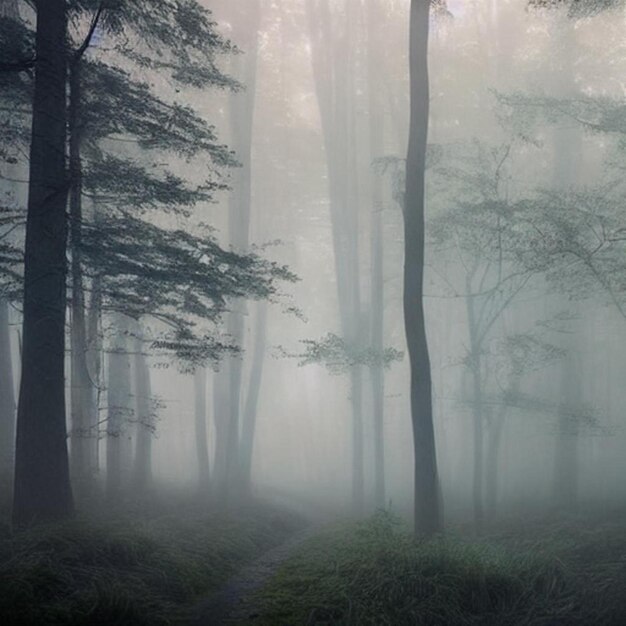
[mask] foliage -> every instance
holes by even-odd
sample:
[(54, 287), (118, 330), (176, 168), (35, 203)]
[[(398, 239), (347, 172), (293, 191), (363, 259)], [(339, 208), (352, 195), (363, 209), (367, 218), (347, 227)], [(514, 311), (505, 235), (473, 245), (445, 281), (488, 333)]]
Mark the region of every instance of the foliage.
[(528, 7), (535, 9), (558, 9), (562, 8), (568, 10), (568, 15), (573, 18), (588, 17), (595, 15), (604, 11), (616, 8), (622, 5), (622, 0), (529, 0)]
[(582, 531), (576, 536), (573, 529), (560, 527), (539, 540), (534, 536), (523, 536), (523, 529), (511, 538), (497, 537), (490, 541), (469, 542), (453, 538), (441, 538), (425, 543), (416, 543), (398, 521), (382, 511), (368, 522), (333, 529), (312, 540), (284, 565), (260, 596), (260, 616), (254, 623), (276, 626), (302, 624), (458, 626), (476, 624), (499, 626), (527, 624), (575, 625), (622, 623), (626, 608), (621, 590), (625, 576), (623, 565), (614, 567), (609, 563), (615, 560), (607, 549), (610, 541), (618, 554), (622, 551), (626, 537), (624, 530)]
[(304, 349), (303, 353), (286, 355), (299, 359), (299, 365), (304, 366), (315, 363), (324, 365), (331, 374), (338, 375), (345, 373), (352, 367), (359, 365), (370, 367), (378, 366), (389, 367), (393, 362), (403, 360), (403, 353), (392, 347), (384, 348), (381, 353), (368, 346), (354, 345), (333, 333), (329, 333), (319, 340), (303, 340)]

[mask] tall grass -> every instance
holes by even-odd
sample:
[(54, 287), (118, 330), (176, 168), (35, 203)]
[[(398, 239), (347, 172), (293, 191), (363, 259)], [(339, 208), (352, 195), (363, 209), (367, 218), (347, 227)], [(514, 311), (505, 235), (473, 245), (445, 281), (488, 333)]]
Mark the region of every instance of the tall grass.
[(269, 548), (280, 543), (297, 523), (295, 519), (267, 508), (256, 507), (235, 517), (169, 516), (155, 519), (124, 517), (111, 521), (78, 520), (34, 529), (12, 535), (5, 529), (0, 541), (0, 622), (3, 626), (36, 625), (164, 625), (183, 621), (186, 610), (197, 597), (211, 593), (242, 564)]
[[(449, 537), (421, 543), (415, 542), (399, 522), (387, 513), (380, 513), (368, 522), (334, 529), (312, 540), (284, 565), (259, 598), (260, 617), (251, 623), (275, 626), (323, 624), (408, 626), (521, 625), (626, 625), (626, 561), (616, 568), (614, 557), (625, 554), (626, 531), (608, 528), (603, 530), (545, 529), (535, 537), (502, 537), (474, 542)], [(607, 559), (607, 544), (612, 552), (611, 565)]]

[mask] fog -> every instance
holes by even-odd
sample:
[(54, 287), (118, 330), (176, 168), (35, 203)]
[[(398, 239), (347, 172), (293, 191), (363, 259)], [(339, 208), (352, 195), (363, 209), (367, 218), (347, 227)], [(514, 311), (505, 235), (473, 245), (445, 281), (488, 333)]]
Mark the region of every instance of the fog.
[(130, 3), (0, 0), (0, 387), (2, 516), (19, 528), (92, 510), (197, 505), (203, 513), (246, 518), (249, 502), (280, 508), (315, 525), (328, 520), (364, 520), (383, 509), (427, 538), (452, 528), (480, 536), (488, 530), (530, 519), (620, 519), (626, 504), (626, 389), (623, 383), (626, 337), (626, 215), (624, 203), (626, 8), (618, 1), (440, 0), (158, 0), (151, 9)]
[[(251, 161), (252, 191), (251, 243), (275, 242), (267, 255), (289, 265), (300, 281), (284, 290), (304, 317), (285, 314), (280, 306), (270, 305), (252, 467), (255, 489), (283, 492), (347, 511), (351, 501), (351, 424), (349, 375), (331, 373), (321, 364), (300, 365), (303, 340), (319, 340), (328, 333), (341, 334), (335, 265), (344, 261), (334, 258), (326, 154), (311, 66), (310, 26), (301, 3), (285, 2), (265, 5), (261, 18)], [(527, 11), (524, 2), (472, 2), (471, 10), (450, 4), (451, 16), (436, 21), (431, 42), (431, 123), (429, 141), (434, 161), (428, 171), (427, 216), (434, 221), (475, 201), (478, 185), (491, 185), (504, 149), (511, 151), (502, 167), (499, 198), (510, 203), (555, 190), (596, 194), (621, 175), (607, 166), (621, 137), (586, 128), (570, 115), (551, 110), (539, 100), (565, 97), (622, 98), (623, 63), (616, 51), (623, 45), (623, 22), (612, 15), (571, 22), (566, 16)], [(489, 414), (505, 411), (497, 466), (499, 511), (553, 507), (559, 445), (572, 446), (571, 479), (576, 485), (576, 506), (609, 508), (623, 505), (624, 439), (620, 372), (624, 319), (605, 292), (575, 273), (564, 286), (557, 277), (546, 279), (549, 270), (533, 274), (494, 323), (481, 346)], [(330, 51), (332, 63), (349, 63), (351, 90), (338, 96), (348, 99), (358, 211), (358, 270), (361, 295), (360, 320), (367, 326), (371, 317), (371, 186), (380, 185), (384, 254), (384, 345), (406, 353), (401, 302), (402, 228), (396, 177), (402, 174), (408, 123), (407, 60), (405, 46), (386, 44), (407, 40), (406, 2), (386, 2), (373, 75), (382, 94), (382, 152), (371, 155), (369, 133), (366, 10), (358, 6), (349, 48), (337, 45)], [(443, 499), (450, 516), (471, 515), (474, 453), (471, 382), (467, 364), (470, 343), (463, 262), (448, 243), (429, 246), (426, 273), (427, 332), (431, 351), (436, 434)], [(154, 475), (165, 482), (190, 483), (196, 478), (193, 380), (155, 362), (152, 369), (153, 387), (163, 399), (154, 448)], [(410, 510), (412, 491), (412, 452), (407, 360), (405, 356), (385, 369), (384, 427), (386, 503), (401, 511)], [(519, 399), (506, 398), (506, 355), (497, 354), (506, 338), (518, 336), (568, 354), (538, 355), (519, 377)], [(362, 390), (367, 508), (374, 508), (374, 431), (370, 385)], [(200, 105), (204, 111), (220, 112), (220, 137), (230, 146), (228, 98), (214, 93)], [(258, 305), (250, 304), (245, 312), (244, 381), (249, 380)], [(216, 440), (211, 399), (220, 377), (209, 369), (209, 439), (212, 459)], [(220, 204), (208, 210), (224, 238), (228, 198), (222, 197)], [(575, 422), (575, 434), (559, 431), (559, 409), (567, 404)], [(536, 98), (529, 111), (516, 111), (505, 98)], [(331, 6), (339, 38), (345, 28), (342, 6)], [(215, 6), (215, 18), (228, 29), (226, 10)], [(478, 281), (487, 261), (475, 250)], [(485, 419), (485, 446), (489, 445), (491, 415)], [(455, 231), (451, 215), (442, 227)], [(234, 98), (250, 98), (248, 90)]]

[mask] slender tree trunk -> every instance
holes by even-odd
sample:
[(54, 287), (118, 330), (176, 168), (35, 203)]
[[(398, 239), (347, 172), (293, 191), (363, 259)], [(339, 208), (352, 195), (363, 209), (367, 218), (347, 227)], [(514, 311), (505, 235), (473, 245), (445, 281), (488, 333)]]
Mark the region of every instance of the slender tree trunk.
[[(565, 336), (566, 357), (561, 360), (561, 373), (558, 426), (555, 447), (555, 457), (553, 485), (553, 501), (558, 508), (570, 512), (576, 510), (578, 502), (579, 462), (579, 444), (580, 426), (577, 413), (584, 400), (582, 371), (578, 352), (581, 334), (579, 327), (570, 334)], [(581, 167), (582, 143), (582, 131), (578, 125), (555, 127), (553, 136), (554, 144), (553, 180), (556, 188), (565, 191), (579, 183), (579, 176), (585, 169)], [(556, 23), (553, 35), (555, 48), (565, 64), (554, 77), (554, 89), (557, 97), (564, 98), (574, 97), (577, 93), (574, 63), (576, 42), (575, 28), (573, 22), (564, 14)], [(580, 305), (576, 304), (575, 313), (580, 314)], [(571, 301), (567, 301), (566, 307), (572, 307)]]
[(71, 349), (71, 436), (70, 458), (72, 475), (76, 489), (90, 494), (98, 468), (97, 460), (98, 433), (93, 431), (94, 419), (89, 415), (94, 403), (92, 398), (94, 391), (88, 367), (88, 349), (81, 248), (83, 215), (82, 200), (82, 168), (81, 155), (82, 125), (81, 110), (82, 90), (81, 79), (82, 63), (78, 58), (71, 63), (70, 70), (69, 141), (70, 194), (69, 198), (70, 217), (71, 277), (72, 288), (70, 345)]
[(228, 389), (224, 387), (224, 381), (229, 381), (221, 371), (213, 375), (213, 410), (215, 430), (215, 440), (213, 474), (213, 480), (218, 498), (223, 501), (226, 497), (226, 474), (227, 452), (228, 418), (227, 405), (228, 397), (227, 395)]
[[(97, 474), (100, 468), (99, 459), (99, 444), (101, 427), (100, 420), (100, 397), (102, 386), (102, 365), (103, 359), (101, 326), (102, 292), (102, 278), (97, 273), (92, 282), (87, 319), (87, 334), (88, 340), (87, 363), (91, 384), (93, 388), (93, 392), (90, 396), (91, 405), (88, 412), (90, 420), (89, 427), (94, 436), (93, 441), (93, 472)], [(97, 225), (97, 218), (94, 223)]]
[(114, 315), (114, 328), (115, 332), (108, 358), (108, 372), (107, 389), (108, 409), (106, 459), (107, 463), (106, 484), (106, 495), (109, 500), (114, 500), (119, 497), (122, 490), (126, 446), (124, 440), (129, 415), (130, 381), (130, 363), (127, 348), (127, 322), (123, 315), (118, 314)]
[(484, 410), (482, 392), (482, 385), (480, 367), (480, 356), (475, 354), (472, 357), (472, 364), (471, 369), (473, 396), (472, 407), (474, 451), (473, 452), (473, 499), (474, 519), (475, 527), (478, 532), (482, 531), (484, 524), (483, 472), (484, 464)]
[(198, 487), (201, 494), (207, 495), (210, 485), (210, 472), (209, 453), (207, 435), (207, 371), (203, 368), (198, 368), (194, 375), (195, 415), (195, 433), (197, 457), (198, 469)]
[(415, 531), (417, 536), (430, 536), (442, 529), (442, 521), (433, 420), (430, 362), (425, 325), (423, 297), (423, 283), (425, 248), (425, 164), (428, 128), (429, 101), (428, 47), (430, 0), (412, 0), (410, 18), (410, 86), (411, 112), (406, 181), (406, 190), (404, 216), (405, 233), (404, 298), (404, 315), (411, 374), (410, 388), (415, 460)]
[(18, 408), (13, 519), (17, 526), (40, 520), (67, 517), (73, 510), (66, 437), (66, 424), (64, 366), (65, 346), (67, 225), (66, 220), (67, 184), (65, 150), (66, 142), (66, 87), (67, 71), (66, 34), (67, 19), (65, 0), (38, 0), (37, 6), (36, 58), (28, 206), (24, 266), (24, 303), (22, 371)]
[(13, 474), (15, 435), (15, 399), (9, 323), (9, 310), (7, 301), (0, 298), (0, 482), (4, 488), (5, 483), (9, 485)]
[[(384, 348), (384, 270), (383, 227), (382, 215), (383, 207), (381, 177), (374, 171), (370, 177), (371, 182), (372, 208), (370, 239), (371, 257), (371, 296), (370, 337), (372, 348), (375, 354), (382, 355)], [(378, 69), (381, 62), (380, 56), (385, 53), (379, 37), (381, 13), (378, 0), (371, 0), (368, 6), (368, 79), (369, 108), (370, 159), (372, 167), (374, 159), (382, 157), (384, 150), (384, 111), (380, 86), (382, 81), (381, 73)], [(370, 367), (374, 429), (375, 503), (377, 507), (385, 507), (385, 452), (384, 429), (384, 395), (385, 391), (384, 368), (381, 362)]]
[(144, 350), (142, 329), (138, 322), (136, 336), (134, 342), (135, 347), (133, 357), (135, 388), (135, 408), (137, 424), (136, 432), (135, 451), (133, 463), (133, 483), (137, 494), (144, 494), (150, 490), (152, 479), (152, 443), (154, 424), (150, 370)]
[[(356, 154), (354, 112), (354, 87), (351, 70), (354, 64), (351, 52), (352, 42), (352, 23), (356, 19), (353, 0), (345, 0), (346, 13), (345, 32), (338, 35), (334, 27), (328, 0), (313, 0), (307, 4), (311, 35), (313, 71), (326, 153), (329, 185), (329, 196), (341, 331), (349, 345), (358, 345), (364, 342), (361, 315), (359, 249), (358, 241), (359, 223), (356, 169)], [(350, 376), (352, 417), (352, 485), (353, 509), (356, 514), (362, 514), (364, 505), (362, 385), (361, 367), (357, 365), (351, 368)]]
[(241, 461), (241, 483), (242, 493), (249, 494), (251, 487), (252, 476), (251, 471), (257, 416), (258, 402), (261, 386), (265, 357), (267, 322), (267, 306), (265, 302), (259, 302), (257, 308), (256, 321), (254, 331), (254, 344), (249, 383), (243, 414), (240, 457)]
[[(473, 500), (474, 520), (476, 531), (481, 533), (484, 523), (484, 500), (483, 495), (484, 473), (484, 411), (481, 349), (477, 337), (478, 332), (473, 298), (469, 295), (466, 299), (466, 304), (470, 343), (469, 366), (472, 384), (472, 411), (473, 433)], [(468, 277), (466, 284), (467, 293), (471, 293), (471, 281)]]
[[(4, 489), (5, 481), (8, 488), (13, 479), (15, 440), (15, 426), (16, 410), (9, 322), (9, 303), (4, 299), (0, 298), (0, 482)], [(0, 17), (15, 19), (20, 19), (17, 0), (0, 0)]]
[[(489, 520), (494, 520), (496, 516), (498, 503), (499, 481), (499, 459), (503, 433), (507, 415), (507, 408), (506, 404), (491, 421), (489, 428), (488, 439), (488, 445), (486, 457), (485, 478), (485, 508)], [(510, 390), (513, 394), (519, 392), (519, 379), (517, 378)]]
[[(250, 220), (252, 188), (252, 138), (256, 91), (260, 17), (260, 0), (249, 0), (244, 11), (238, 6), (233, 6), (236, 13), (233, 19), (233, 39), (244, 51), (244, 55), (232, 57), (234, 63), (241, 63), (241, 68), (233, 73), (241, 78), (246, 87), (245, 91), (231, 95), (231, 116), (232, 146), (241, 164), (234, 175), (233, 190), (230, 196), (229, 229), (231, 244), (237, 252), (246, 253), (249, 247)], [(228, 417), (226, 470), (224, 495), (228, 498), (238, 486), (241, 468), (239, 455), (240, 447), (242, 379), (242, 358), (235, 357), (228, 360)], [(237, 345), (243, 345), (245, 303), (241, 301), (234, 304), (227, 323), (228, 331)]]
[(556, 440), (553, 490), (553, 501), (558, 509), (567, 512), (576, 512), (578, 504), (580, 416), (578, 414), (583, 403), (582, 380), (578, 355), (574, 349), (564, 358), (561, 368), (561, 399), (558, 420), (558, 431)]

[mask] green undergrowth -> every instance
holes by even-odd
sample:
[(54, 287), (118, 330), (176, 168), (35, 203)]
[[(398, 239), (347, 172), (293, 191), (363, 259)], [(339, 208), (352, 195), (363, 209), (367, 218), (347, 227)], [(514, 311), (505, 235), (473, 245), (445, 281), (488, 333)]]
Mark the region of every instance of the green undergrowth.
[(0, 539), (0, 622), (3, 626), (34, 625), (152, 625), (171, 624), (184, 620), (186, 610), (198, 598), (211, 593), (244, 563), (283, 541), (301, 523), (289, 514), (256, 505), (230, 517), (180, 513), (151, 519), (146, 516), (121, 516), (101, 522), (84, 519), (28, 530), (12, 535), (5, 529)]
[(454, 626), (459, 625), (497, 625), (572, 626), (594, 624), (605, 626), (626, 624), (626, 534), (624, 527), (582, 527), (563, 525), (534, 528), (532, 532), (502, 533), (477, 541), (448, 537), (426, 542), (414, 542), (406, 528), (389, 514), (381, 512), (368, 522), (334, 528), (309, 541), (285, 563), (257, 598), (257, 616), (245, 623), (267, 626), (324, 625)]

